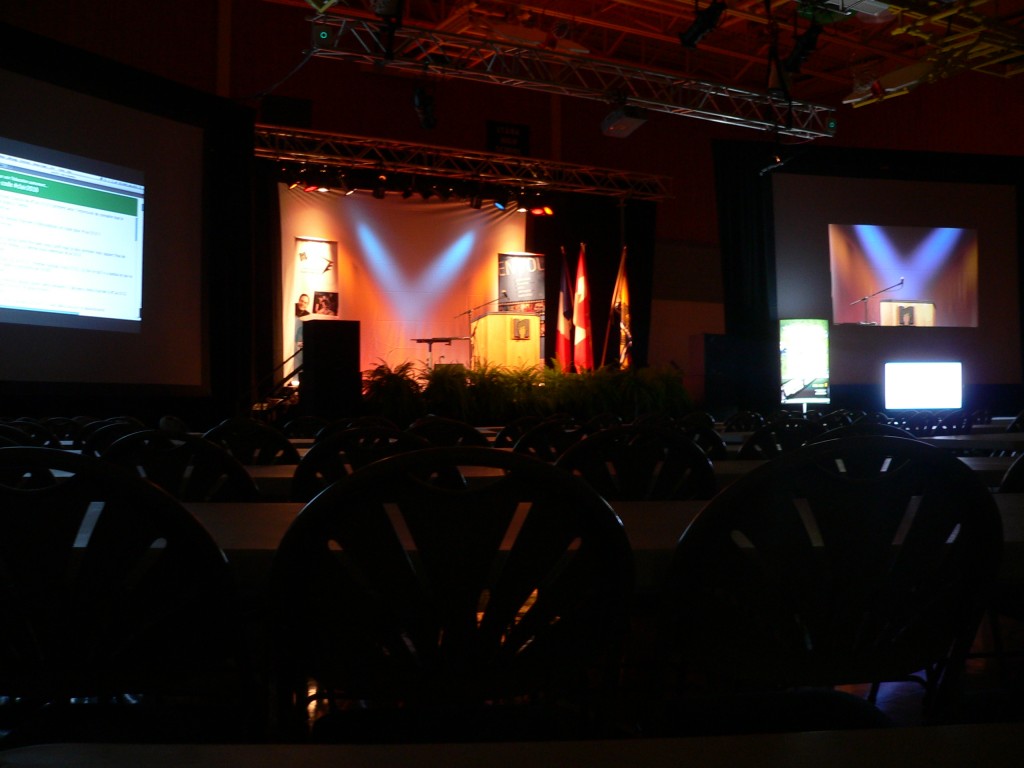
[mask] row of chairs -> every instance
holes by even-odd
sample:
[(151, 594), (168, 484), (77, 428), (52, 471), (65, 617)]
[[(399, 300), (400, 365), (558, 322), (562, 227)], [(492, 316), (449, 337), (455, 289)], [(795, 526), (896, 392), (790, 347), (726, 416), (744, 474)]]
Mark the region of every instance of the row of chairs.
[[(0, 444), (64, 445), (129, 466), (184, 501), (259, 501), (260, 493), (244, 466), (255, 464), (295, 464), (290, 500), (303, 502), (354, 469), (393, 453), (438, 445), (492, 446), (510, 449), (558, 465), (585, 478), (608, 499), (651, 499), (710, 498), (718, 489), (713, 464), (731, 457), (711, 418), (697, 412), (684, 420), (648, 419), (629, 424), (606, 416), (581, 425), (566, 416), (523, 418), (500, 429), (492, 439), (468, 423), (437, 416), (422, 417), (404, 430), (385, 420), (364, 418), (317, 424), (313, 446), (302, 457), (285, 431), (250, 418), (225, 420), (200, 436), (167, 427), (149, 429), (131, 417), (79, 423), (75, 441), (59, 440), (48, 425), (26, 419), (0, 424)], [(749, 434), (734, 456), (741, 459), (767, 460), (811, 442), (852, 435), (877, 434), (914, 438), (914, 434), (879, 417), (854, 420), (849, 413), (838, 411), (817, 419), (778, 416), (768, 421), (753, 412), (737, 414), (744, 424), (763, 423)], [(1009, 468), (999, 488), (1013, 493), (1024, 487), (1024, 461)]]
[[(333, 741), (535, 739), (876, 725), (884, 720), (875, 706), (834, 693), (833, 685), (900, 679), (923, 672), (928, 714), (939, 719), (953, 711), (959, 675), (1002, 551), (1000, 521), (991, 495), (956, 458), (912, 440), (865, 436), (808, 445), (764, 465), (715, 496), (677, 544), (663, 605), (666, 622), (651, 658), (656, 688), (622, 671), (630, 624), (634, 565), (628, 537), (606, 499), (581, 479), (533, 456), (481, 447), (449, 446), (403, 452), (356, 469), (308, 502), (283, 537), (274, 559), (266, 608), (268, 657), (265, 666), (253, 664), (250, 642), (225, 557), (214, 541), (172, 496), (105, 460), (48, 448), (0, 448), (0, 569), (6, 628), (0, 650), (0, 715), (12, 743), (42, 739), (231, 740), (272, 737)], [(497, 469), (483, 481), (461, 482), (467, 467)], [(15, 481), (30, 474), (53, 479), (27, 487)], [(820, 697), (809, 720), (804, 687)]]

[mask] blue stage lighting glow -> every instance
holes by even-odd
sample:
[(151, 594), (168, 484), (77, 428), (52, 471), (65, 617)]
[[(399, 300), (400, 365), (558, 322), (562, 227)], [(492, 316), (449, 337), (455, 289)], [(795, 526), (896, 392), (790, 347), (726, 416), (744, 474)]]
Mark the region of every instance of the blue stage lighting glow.
[(922, 285), (931, 280), (950, 260), (964, 230), (956, 228), (932, 228), (913, 250), (906, 253), (902, 252), (891, 242), (884, 227), (873, 225), (855, 225), (854, 229), (862, 245), (866, 257), (883, 280), (897, 280), (904, 274), (913, 275), (915, 280)]
[(465, 268), (473, 252), (476, 236), (473, 232), (466, 232), (428, 264), (426, 269), (416, 277), (405, 276), (398, 268), (389, 248), (371, 227), (364, 223), (358, 223), (356, 227), (356, 234), (367, 264), (381, 290), (401, 302), (395, 306), (395, 313), (405, 320), (418, 320), (430, 312), (433, 305), (446, 293)]

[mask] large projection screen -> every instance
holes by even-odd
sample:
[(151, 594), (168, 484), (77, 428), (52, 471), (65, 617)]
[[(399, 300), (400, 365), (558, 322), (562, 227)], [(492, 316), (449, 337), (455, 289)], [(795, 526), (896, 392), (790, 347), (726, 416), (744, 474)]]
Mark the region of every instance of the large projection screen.
[[(18, 279), (36, 290), (6, 297), (0, 316), (1, 381), (156, 386), (170, 391), (203, 393), (209, 385), (205, 353), (202, 258), (204, 135), (201, 127), (82, 93), (0, 68), (0, 89), (11, 108), (0, 111), (0, 154), (8, 158), (7, 181), (27, 192), (42, 183), (88, 182), (89, 195), (119, 190), (138, 197), (137, 211), (131, 216), (106, 201), (92, 208), (80, 205), (81, 194), (65, 195), (57, 204), (45, 205), (34, 196), (7, 194), (3, 215), (7, 224), (0, 233), (0, 263), (18, 269)], [(56, 291), (68, 291), (68, 297), (56, 297)]]
[[(893, 360), (961, 360), (965, 386), (1020, 385), (1021, 365), (1018, 288), (1016, 193), (1012, 184), (848, 178), (787, 173), (772, 178), (778, 316), (832, 318), (830, 371), (833, 390), (845, 387), (880, 389), (885, 362)], [(852, 267), (846, 264), (862, 246), (868, 251), (869, 268)], [(926, 263), (942, 251), (950, 261), (945, 273)], [(889, 263), (875, 251), (872, 238), (881, 238)], [(931, 309), (935, 318), (953, 317), (949, 326), (928, 317)], [(844, 271), (857, 285), (841, 286)], [(866, 305), (851, 303), (877, 292)], [(837, 239), (844, 244), (837, 259)], [(945, 251), (935, 243), (949, 243)]]

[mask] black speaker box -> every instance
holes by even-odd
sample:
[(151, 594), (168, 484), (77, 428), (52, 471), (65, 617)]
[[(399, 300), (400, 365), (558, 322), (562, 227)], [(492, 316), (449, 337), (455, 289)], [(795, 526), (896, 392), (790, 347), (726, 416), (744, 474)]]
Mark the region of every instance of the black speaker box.
[(299, 388), (300, 406), (303, 414), (331, 420), (357, 415), (361, 412), (362, 381), (360, 367), (360, 323), (356, 321), (314, 319), (305, 321), (303, 327), (302, 369)]

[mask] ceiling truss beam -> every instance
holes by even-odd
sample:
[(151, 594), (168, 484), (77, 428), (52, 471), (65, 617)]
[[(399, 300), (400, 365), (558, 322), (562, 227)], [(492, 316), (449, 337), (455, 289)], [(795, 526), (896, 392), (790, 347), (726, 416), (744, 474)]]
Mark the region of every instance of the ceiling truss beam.
[(336, 167), (347, 169), (376, 169), (425, 177), (477, 182), (510, 187), (542, 188), (549, 191), (584, 193), (633, 199), (658, 200), (671, 197), (671, 186), (668, 177), (527, 158), (451, 149), (411, 143), (299, 130), (260, 124), (256, 130), (255, 156), (283, 162)]
[(409, 25), (391, 26), (381, 21), (333, 13), (312, 18), (311, 55), (421, 74), (432, 74), (616, 104), (623, 101), (638, 108), (806, 139), (833, 137), (837, 125), (834, 108), (791, 100), (774, 93), (761, 93), (545, 48), (430, 30)]

